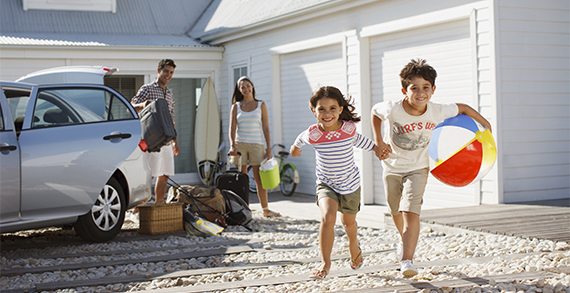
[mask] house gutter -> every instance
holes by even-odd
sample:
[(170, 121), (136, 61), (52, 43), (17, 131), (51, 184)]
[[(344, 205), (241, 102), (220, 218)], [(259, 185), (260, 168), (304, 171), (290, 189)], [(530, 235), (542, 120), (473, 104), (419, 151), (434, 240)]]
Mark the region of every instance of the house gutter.
[(122, 45), (118, 46), (110, 45), (61, 45), (59, 44), (55, 45), (33, 44), (0, 44), (0, 49), (30, 49), (53, 50), (51, 49), (60, 50), (80, 50), (84, 49), (99, 50), (136, 51), (155, 51), (159, 50), (191, 52), (224, 52), (225, 48), (221, 47), (197, 46), (128, 46)]
[(325, 3), (321, 3), (299, 10), (280, 15), (250, 24), (242, 27), (227, 29), (217, 32), (206, 34), (198, 38), (202, 43), (206, 43), (212, 45), (219, 45), (234, 40), (279, 28), (299, 22), (350, 9), (378, 1), (376, 0), (333, 0)]

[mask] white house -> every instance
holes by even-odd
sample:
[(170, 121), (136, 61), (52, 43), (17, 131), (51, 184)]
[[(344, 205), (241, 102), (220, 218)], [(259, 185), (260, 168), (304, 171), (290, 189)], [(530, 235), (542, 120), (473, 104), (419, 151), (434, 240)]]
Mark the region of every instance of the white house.
[[(156, 60), (167, 57), (178, 60), (175, 78), (201, 78), (213, 76), (218, 94), (223, 128), (222, 136), (226, 141), (232, 90), (236, 79), (245, 73), (253, 79), (258, 97), (266, 102), (270, 110), (273, 142), (290, 146), (297, 135), (315, 120), (308, 107), (310, 92), (320, 85), (334, 85), (353, 98), (362, 117), (358, 130), (371, 138), (370, 111), (372, 105), (381, 101), (401, 98), (398, 72), (411, 58), (425, 58), (438, 72), (434, 101), (466, 103), (477, 109), (491, 122), (498, 149), (498, 159), (490, 173), (481, 181), (463, 188), (448, 187), (430, 177), (424, 201), (424, 207), (444, 207), (570, 198), (570, 3), (566, 0), (529, 1), (507, 0), (443, 0), (439, 1), (401, 0), (264, 0), (162, 1), (160, 8), (152, 1), (144, 2), (165, 15), (171, 14), (173, 24), (155, 20), (148, 32), (171, 38), (175, 47), (168, 47), (169, 40), (156, 44), (134, 43), (147, 33), (125, 29), (118, 32), (70, 32), (55, 20), (63, 18), (83, 23), (71, 17), (97, 15), (115, 22), (114, 15), (144, 26), (149, 22), (137, 22), (147, 11), (135, 0), (104, 0), (111, 3), (109, 12), (92, 12), (25, 10), (14, 0), (4, 0), (1, 7), (0, 48), (0, 79), (12, 80), (30, 71), (58, 65), (90, 65), (94, 62), (120, 68), (119, 76), (143, 75), (145, 83), (153, 78)], [(363, 177), (363, 198), (365, 203), (385, 203), (381, 174), (381, 165), (372, 153), (357, 151), (356, 158)], [(5, 2), (11, 3), (11, 13), (20, 13), (14, 17), (31, 18), (30, 13), (41, 20), (47, 14), (57, 14), (43, 23), (50, 31), (33, 28), (17, 42), (17, 26), (6, 30)], [(314, 154), (308, 146), (300, 158), (289, 158), (301, 171), (301, 183), (297, 191), (314, 195)], [(58, 34), (75, 34), (78, 40), (70, 43), (56, 43)], [(194, 179), (192, 171), (184, 170), (185, 178)], [(179, 20), (180, 14), (187, 14), (187, 21)], [(47, 2), (47, 0), (23, 0), (23, 2)], [(181, 96), (180, 103), (193, 98)], [(197, 4), (201, 8), (200, 12), (192, 10)], [(168, 25), (178, 29), (163, 29)]]
[[(479, 110), (492, 123), (499, 154), (495, 167), (481, 182), (462, 188), (447, 187), (430, 178), (424, 205), (438, 207), (570, 198), (570, 3), (564, 0), (539, 2), (506, 0), (470, 1), (401, 1), (341, 0), (269, 1), (260, 0), (238, 1), (218, 1), (210, 6), (189, 35), (205, 43), (224, 47), (219, 89), (222, 115), (227, 117), (236, 69), (244, 67), (255, 83), (257, 95), (267, 102), (272, 114), (272, 140), (290, 146), (299, 132), (315, 121), (307, 106), (311, 91), (320, 85), (334, 85), (353, 98), (363, 119), (359, 126), (362, 133), (371, 137), (370, 107), (377, 102), (401, 98), (398, 72), (412, 58), (425, 58), (438, 72), (435, 101), (466, 103)], [(384, 203), (380, 162), (369, 152), (358, 152), (357, 159), (363, 178), (363, 195), (365, 203)], [(302, 157), (289, 159), (300, 169), (302, 181), (299, 192), (314, 193), (314, 162), (312, 152), (308, 146)], [(228, 121), (226, 117), (223, 126), (227, 130)]]

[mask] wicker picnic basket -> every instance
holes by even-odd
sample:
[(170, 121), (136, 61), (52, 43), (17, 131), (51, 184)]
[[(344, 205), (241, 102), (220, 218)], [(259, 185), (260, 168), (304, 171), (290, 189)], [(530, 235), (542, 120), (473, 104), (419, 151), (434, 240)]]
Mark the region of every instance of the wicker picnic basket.
[(140, 223), (139, 234), (154, 235), (178, 232), (184, 230), (183, 221), (183, 216), (182, 212), (183, 208), (183, 203), (170, 203), (172, 204), (149, 205), (138, 206), (140, 212), (139, 215)]

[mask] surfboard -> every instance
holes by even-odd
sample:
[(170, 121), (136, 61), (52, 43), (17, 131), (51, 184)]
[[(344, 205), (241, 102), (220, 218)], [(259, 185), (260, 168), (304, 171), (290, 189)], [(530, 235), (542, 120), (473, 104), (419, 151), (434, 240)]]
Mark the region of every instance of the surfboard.
[(195, 125), (194, 140), (195, 153), (199, 177), (205, 185), (209, 185), (212, 183), (218, 158), (218, 148), (220, 141), (220, 116), (217, 98), (213, 84), (210, 78), (208, 78), (203, 88), (197, 108)]

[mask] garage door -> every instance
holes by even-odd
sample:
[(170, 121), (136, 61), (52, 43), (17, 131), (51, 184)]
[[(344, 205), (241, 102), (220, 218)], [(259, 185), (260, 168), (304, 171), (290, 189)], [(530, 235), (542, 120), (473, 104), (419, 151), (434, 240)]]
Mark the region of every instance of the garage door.
[[(459, 21), (374, 37), (370, 38), (371, 64), (372, 103), (403, 98), (399, 77), (399, 73), (403, 66), (412, 59), (422, 58), (435, 68), (438, 74), (435, 93), (432, 97), (433, 102), (459, 102), (473, 105), (473, 78), (472, 49), (470, 37), (469, 20)], [(475, 191), (473, 187), (453, 188), (445, 186), (430, 176), (424, 200), (424, 208), (470, 205), (474, 202)], [(382, 181), (382, 168), (379, 160), (374, 161), (374, 177), (375, 203), (382, 204), (386, 203)]]
[[(281, 55), (281, 83), (282, 111), (283, 143), (289, 148), (300, 133), (311, 125), (317, 122), (309, 107), (309, 100), (312, 92), (320, 86), (328, 85), (338, 87), (344, 94), (346, 90), (346, 76), (342, 53), (342, 48), (340, 44)], [(315, 194), (315, 157), (313, 148), (305, 145), (302, 149), (302, 157), (288, 158), (288, 161), (293, 163), (298, 168), (301, 180), (295, 192), (310, 194)]]

